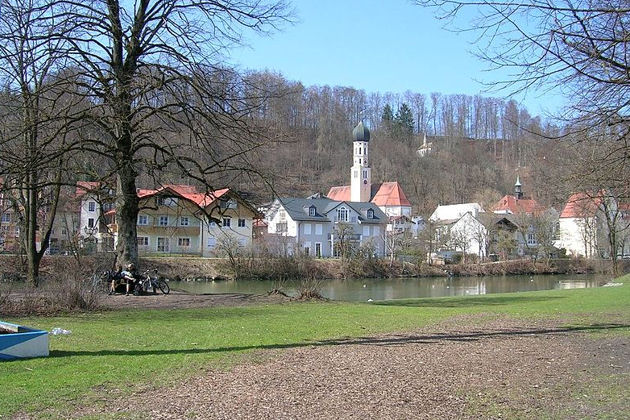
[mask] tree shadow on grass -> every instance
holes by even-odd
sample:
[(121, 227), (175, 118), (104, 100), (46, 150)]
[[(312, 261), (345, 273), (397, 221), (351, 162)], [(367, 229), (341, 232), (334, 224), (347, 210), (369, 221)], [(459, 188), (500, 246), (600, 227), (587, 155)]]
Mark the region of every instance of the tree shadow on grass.
[(494, 306), (551, 301), (566, 298), (562, 296), (498, 296), (484, 295), (484, 296), (452, 298), (401, 299), (377, 302), (372, 303), (375, 305), (389, 306), (425, 307), (446, 308), (462, 308), (480, 306)]
[(120, 349), (91, 351), (70, 351), (52, 350), (49, 357), (92, 356), (142, 356), (151, 355), (155, 356), (179, 354), (200, 354), (223, 353), (252, 350), (275, 349), (345, 345), (373, 345), (384, 346), (414, 344), (438, 344), (445, 341), (464, 342), (473, 342), (485, 339), (497, 339), (515, 336), (537, 336), (564, 335), (575, 333), (630, 328), (630, 324), (603, 323), (605, 324), (598, 324), (552, 328), (516, 328), (497, 330), (454, 332), (441, 333), (422, 335), (406, 334), (390, 335), (379, 337), (364, 337), (336, 339), (308, 342), (268, 344), (210, 348), (172, 349), (125, 350)]

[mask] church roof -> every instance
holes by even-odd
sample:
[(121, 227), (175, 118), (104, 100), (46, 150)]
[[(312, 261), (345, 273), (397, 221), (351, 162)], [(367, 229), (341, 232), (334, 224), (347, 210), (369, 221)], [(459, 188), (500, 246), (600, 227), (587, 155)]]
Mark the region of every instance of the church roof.
[[(370, 202), (379, 206), (411, 206), (411, 204), (404, 193), (399, 183), (395, 181), (393, 182), (385, 182), (381, 184), (371, 184), (371, 191)], [(350, 186), (336, 186), (331, 188), (326, 196), (332, 200), (341, 201), (350, 201), (351, 195), (351, 191)]]
[(543, 211), (544, 209), (535, 199), (519, 199), (512, 195), (505, 195), (492, 207), (492, 211), (496, 213), (505, 213), (518, 214), (522, 213), (531, 214), (537, 213)]
[(353, 137), (353, 141), (359, 141), (368, 142), (370, 139), (370, 132), (368, 128), (364, 126), (362, 122), (359, 122), (357, 126), (353, 129), (352, 133)]

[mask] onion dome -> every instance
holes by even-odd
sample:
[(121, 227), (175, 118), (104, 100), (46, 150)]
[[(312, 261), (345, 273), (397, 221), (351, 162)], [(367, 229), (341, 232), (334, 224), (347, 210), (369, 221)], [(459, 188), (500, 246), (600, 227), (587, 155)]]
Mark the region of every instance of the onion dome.
[(369, 142), (370, 138), (370, 132), (368, 128), (364, 126), (362, 122), (359, 122), (357, 126), (353, 129), (352, 133), (353, 137), (353, 141)]

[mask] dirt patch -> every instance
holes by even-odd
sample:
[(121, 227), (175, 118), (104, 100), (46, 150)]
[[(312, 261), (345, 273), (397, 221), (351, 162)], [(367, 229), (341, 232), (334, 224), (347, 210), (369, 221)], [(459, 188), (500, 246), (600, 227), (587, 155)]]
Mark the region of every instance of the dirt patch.
[(167, 295), (160, 294), (154, 295), (138, 296), (117, 294), (103, 297), (101, 304), (102, 307), (108, 309), (175, 309), (196, 308), (216, 306), (237, 306), (270, 303), (281, 303), (290, 301), (290, 298), (280, 294), (260, 295), (232, 293), (220, 294), (205, 294), (197, 295), (173, 291)]
[[(286, 350), (263, 351), (260, 363), (248, 362), (227, 371), (211, 369), (172, 387), (145, 390), (141, 393), (121, 398), (106, 394), (104, 407), (78, 411), (75, 417), (113, 415), (123, 417), (162, 419), (198, 418), (203, 419), (273, 419), (277, 418), (322, 419), (370, 418), (377, 419), (424, 418), (560, 418), (627, 417), (630, 404), (630, 341), (628, 337), (606, 336), (595, 338), (585, 331), (603, 331), (629, 327), (610, 324), (577, 328), (564, 328), (552, 322), (524, 324), (513, 320), (488, 317), (484, 320), (456, 319), (437, 327), (419, 330), (409, 334), (392, 334), (354, 339), (319, 342)], [(612, 389), (619, 390), (617, 395), (606, 395)], [(461, 324), (474, 326), (462, 328)]]

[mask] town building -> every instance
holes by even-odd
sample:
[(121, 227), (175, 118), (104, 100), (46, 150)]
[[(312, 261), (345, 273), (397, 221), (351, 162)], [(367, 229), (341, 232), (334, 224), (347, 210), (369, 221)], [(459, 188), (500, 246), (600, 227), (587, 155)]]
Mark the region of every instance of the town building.
[[(187, 185), (165, 185), (157, 189), (138, 189), (139, 209), (137, 221), (137, 232), (138, 250), (140, 255), (158, 254), (212, 256), (222, 253), (228, 248), (243, 248), (251, 245), (253, 234), (254, 220), (263, 217), (253, 207), (236, 193), (227, 188), (210, 192), (199, 192), (195, 187)], [(114, 246), (118, 239), (115, 217), (116, 210), (112, 209), (106, 213), (107, 224)]]
[(361, 246), (370, 247), (375, 255), (383, 256), (385, 252), (384, 234), (389, 219), (376, 204), (365, 202), (338, 201), (328, 198), (278, 198), (273, 203), (267, 215), (268, 237), (275, 238), (277, 244), (282, 245), (282, 250), (288, 255), (299, 253), (316, 257), (330, 257), (339, 255), (340, 246), (344, 245), (356, 248)]

